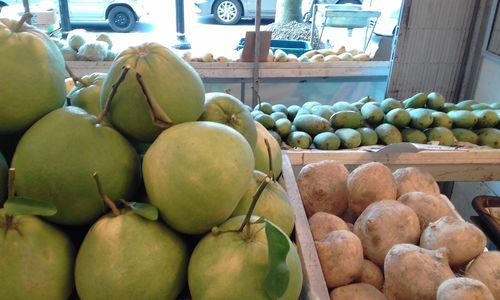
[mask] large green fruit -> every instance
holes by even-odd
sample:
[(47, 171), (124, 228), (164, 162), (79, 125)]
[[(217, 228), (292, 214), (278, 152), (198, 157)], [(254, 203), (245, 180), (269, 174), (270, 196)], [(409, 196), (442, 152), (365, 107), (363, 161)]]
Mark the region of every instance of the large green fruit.
[(0, 206), (2, 205), (5, 200), (7, 196), (7, 191), (8, 171), (8, 166), (6, 161), (1, 152), (0, 154)]
[(175, 299), (185, 285), (188, 257), (186, 246), (180, 237), (158, 221), (151, 221), (137, 215), (131, 211), (124, 211), (118, 216), (109, 214), (99, 219), (89, 230), (78, 252), (75, 267), (75, 283), (78, 294), (81, 299)]
[(375, 130), (379, 138), (379, 139), (383, 144), (388, 145), (402, 142), (403, 140), (402, 135), (398, 128), (393, 125), (386, 123), (376, 126)]
[(381, 123), (383, 122), (385, 114), (384, 113), (382, 109), (375, 104), (373, 103), (367, 103), (361, 107), (361, 113), (365, 120), (370, 124), (374, 126), (376, 126)]
[[(272, 180), (266, 187), (260, 196), (254, 211), (253, 214), (258, 216), (265, 217), (275, 224), (289, 236), (291, 235), (294, 225), (294, 213), (287, 192), (282, 188), (280, 184)], [(232, 216), (246, 215), (249, 209), (253, 199), (253, 197), (266, 175), (262, 172), (255, 170), (251, 181), (244, 195), (236, 208), (231, 215)]]
[(64, 81), (65, 75), (64, 58), (55, 43), (44, 33), (29, 25), (24, 24), (18, 29), (18, 21), (0, 18), (0, 135), (15, 133), (26, 129), (46, 114), (62, 106), (65, 100), (66, 90)]
[(427, 95), (427, 101), (426, 106), (430, 109), (436, 110), (440, 110), (444, 105), (445, 101), (444, 97), (440, 94), (436, 92), (432, 92)]
[(257, 141), (257, 131), (252, 117), (249, 111), (245, 107), (241, 101), (233, 96), (225, 93), (219, 93), (215, 92), (205, 94), (205, 108), (200, 118), (203, 121), (212, 121), (227, 125), (233, 128), (243, 135), (250, 145), (252, 149), (254, 149)]
[[(123, 67), (128, 65), (130, 69), (125, 79), (118, 89), (111, 106), (109, 118), (114, 127), (129, 137), (142, 142), (152, 142), (163, 129), (155, 126), (152, 121), (149, 107), (146, 99), (136, 78), (136, 73), (141, 75), (148, 92), (152, 106), (156, 112), (157, 116), (165, 122), (167, 117), (175, 124), (197, 120), (203, 111), (205, 97), (203, 84), (200, 77), (191, 66), (168, 48), (156, 43), (145, 43), (135, 47), (130, 47), (118, 55), (113, 62), (103, 84), (100, 99), (101, 107), (104, 107), (113, 85), (119, 77)], [(163, 123), (167, 127), (171, 125)]]
[(390, 111), (397, 108), (404, 108), (404, 106), (402, 102), (396, 99), (392, 98), (385, 98), (380, 104), (380, 106), (385, 114), (386, 114)]
[(343, 128), (350, 128), (354, 129), (359, 128), (364, 126), (365, 122), (364, 118), (359, 112), (349, 111), (340, 111), (335, 113), (331, 116), (329, 120), (332, 127), (336, 129)]
[(349, 128), (342, 128), (336, 130), (335, 133), (339, 138), (341, 142), (342, 148), (350, 149), (355, 148), (361, 145), (362, 141), (362, 137), (360, 133), (357, 130)]
[(410, 122), (412, 128), (419, 129), (423, 129), (427, 128), (432, 125), (433, 121), (432, 111), (428, 109), (422, 108), (417, 108), (410, 111), (411, 123)]
[(337, 136), (332, 132), (324, 132), (315, 136), (313, 140), (313, 145), (314, 143), (315, 148), (322, 150), (335, 150), (339, 149), (341, 141), (340, 140), (338, 136)]
[(255, 123), (257, 130), (257, 143), (255, 149), (253, 150), (255, 161), (255, 165), (254, 169), (258, 170), (267, 174), (269, 171), (269, 157), (265, 141), (267, 139), (271, 148), (271, 152), (273, 171), (276, 178), (282, 171), (282, 154), (280, 146), (271, 134), (264, 126), (257, 122)]
[(158, 137), (145, 154), (143, 162), (143, 170), (145, 187), (151, 203), (157, 207), (163, 220), (177, 231), (190, 234), (197, 234), (206, 232), (214, 226), (222, 223), (231, 215), (247, 188), (252, 176), (255, 164), (251, 148), (242, 135), (230, 127), (218, 123), (202, 121), (204, 122), (191, 122), (180, 124), (166, 130)]
[[(268, 249), (268, 243), (263, 223), (250, 225), (250, 231), (245, 228), (243, 232), (209, 233), (198, 243), (191, 257), (188, 268), (188, 277), (189, 289), (193, 300), (204, 299), (237, 299), (241, 300), (250, 299), (254, 300), (263, 299), (271, 299), (264, 290), (264, 282), (269, 268)], [(289, 241), (290, 248), (286, 256), (286, 264), (290, 271), (288, 286), (284, 294), (279, 299), (298, 299), (301, 291), (303, 281), (300, 259), (294, 245)], [(227, 221), (219, 227), (219, 231), (230, 230), (237, 230), (242, 222), (244, 216), (238, 216)], [(252, 221), (256, 221), (255, 216)]]
[(76, 82), (75, 87), (69, 92), (67, 97), (71, 100), (71, 105), (79, 107), (83, 109), (89, 113), (95, 116), (99, 115), (101, 111), (100, 102), (100, 94), (102, 85), (106, 77), (106, 73), (92, 73), (92, 74), (81, 77), (82, 82)]
[(467, 129), (471, 128), (475, 126), (477, 122), (477, 117), (473, 112), (466, 110), (454, 110), (456, 111), (452, 111), (448, 112), (448, 115), (453, 122), (453, 127), (457, 128), (463, 128)]
[(452, 131), (449, 129), (445, 127), (435, 127), (433, 128), (429, 128), (425, 130), (425, 132), (428, 141), (438, 141), (439, 145), (450, 146), (456, 144), (456, 139)]
[(403, 101), (404, 107), (407, 108), (421, 108), (425, 106), (427, 102), (427, 94), (423, 93), (418, 93)]
[(307, 133), (313, 137), (318, 134), (323, 132), (327, 132), (331, 130), (331, 126), (330, 122), (322, 117), (315, 115), (310, 114), (308, 115), (299, 115), (294, 118), (293, 124), (297, 129), (299, 131), (303, 131)]
[(388, 112), (385, 116), (385, 118), (386, 122), (400, 128), (407, 126), (410, 122), (411, 120), (410, 113), (406, 110), (402, 108), (395, 108)]
[(63, 233), (53, 226), (34, 216), (14, 216), (11, 225), (7, 227), (7, 220), (5, 210), (0, 208), (0, 279), (0, 298), (12, 300), (43, 300), (47, 299), (60, 300), (68, 299), (73, 289), (74, 248), (70, 241)]
[(134, 149), (125, 138), (112, 128), (96, 124), (96, 118), (79, 108), (71, 106), (53, 111), (33, 125), (24, 135), (17, 146), (11, 166), (16, 169), (16, 191), (18, 196), (36, 199), (54, 204), (58, 210), (57, 214), (47, 218), (54, 222), (62, 224), (89, 224), (98, 218), (103, 212), (103, 204), (97, 192), (92, 174), (97, 171), (103, 178), (102, 183), (112, 199), (126, 198), (134, 194), (140, 182), (140, 168), (138, 158)]

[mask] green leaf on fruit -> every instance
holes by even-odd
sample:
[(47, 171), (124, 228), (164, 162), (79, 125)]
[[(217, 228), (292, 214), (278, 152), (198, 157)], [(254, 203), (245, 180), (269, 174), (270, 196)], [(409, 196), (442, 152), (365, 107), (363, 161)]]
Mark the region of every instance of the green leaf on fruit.
[(128, 202), (124, 200), (119, 200), (123, 203), (128, 207), (135, 213), (147, 219), (152, 221), (156, 221), (158, 218), (158, 209), (154, 206), (150, 204), (146, 203), (134, 202)]
[(19, 197), (11, 197), (4, 203), (4, 207), (7, 215), (15, 216), (20, 215), (27, 215), (50, 216), (57, 214), (57, 208), (53, 204), (38, 200)]
[(264, 290), (271, 299), (278, 299), (284, 294), (288, 287), (290, 276), (290, 271), (286, 262), (286, 258), (290, 248), (290, 244), (287, 236), (279, 229), (275, 225), (268, 221), (265, 221), (265, 231), (268, 242), (268, 260), (269, 268), (264, 283)]

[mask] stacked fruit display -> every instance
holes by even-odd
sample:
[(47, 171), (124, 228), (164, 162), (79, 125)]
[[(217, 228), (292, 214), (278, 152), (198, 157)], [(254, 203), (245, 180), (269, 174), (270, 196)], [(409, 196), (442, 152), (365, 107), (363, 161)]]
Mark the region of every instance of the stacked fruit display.
[(326, 284), (330, 291), (330, 299), (403, 299), (407, 300), (432, 299), (497, 299), (500, 294), (500, 287), (497, 275), (500, 271), (500, 251), (484, 252), (487, 240), (483, 232), (474, 225), (463, 220), (454, 210), (448, 199), (440, 193), (439, 187), (431, 174), (424, 170), (414, 167), (404, 167), (393, 171), (377, 161), (361, 165), (350, 172), (338, 161), (326, 160), (304, 166), (296, 178), (307, 216)]
[(82, 29), (79, 29), (68, 32), (67, 39), (51, 38), (59, 48), (64, 57), (65, 61), (111, 61), (116, 57), (117, 53), (113, 49), (113, 42), (110, 36), (104, 33), (96, 35), (88, 32)]
[(258, 130), (250, 114), (237, 98), (221, 93), (206, 94), (201, 79), (194, 69), (167, 48), (155, 43), (148, 43), (129, 48), (118, 55), (107, 74), (94, 74), (81, 79), (66, 99), (64, 58), (54, 42), (41, 32), (21, 21), (0, 19), (0, 98), (0, 128), (1, 152), (8, 153), (6, 161), (0, 154), (0, 241), (1, 299), (66, 299), (72, 295), (81, 299), (173, 299), (184, 293), (193, 299), (263, 299), (274, 298), (297, 299), (303, 286), (300, 258), (290, 238), (294, 224), (294, 215), (286, 193), (275, 179), (281, 172), (281, 150), (267, 130)]
[(290, 146), (305, 149), (312, 147), (323, 150), (351, 149), (361, 146), (369, 146), (379, 144), (387, 145), (401, 142), (422, 143), (436, 143), (447, 146), (460, 145), (467, 143), (495, 148), (500, 148), (500, 103), (483, 103), (473, 100), (466, 100), (455, 104), (446, 102), (442, 96), (434, 91), (428, 94), (420, 93), (402, 101), (390, 98), (378, 102), (368, 96), (353, 103), (342, 101), (327, 106), (316, 101), (305, 102), (301, 107), (297, 105), (286, 106), (281, 104), (272, 105), (266, 102), (262, 102), (252, 109), (248, 107), (255, 119), (268, 129), (279, 142), (283, 141)]

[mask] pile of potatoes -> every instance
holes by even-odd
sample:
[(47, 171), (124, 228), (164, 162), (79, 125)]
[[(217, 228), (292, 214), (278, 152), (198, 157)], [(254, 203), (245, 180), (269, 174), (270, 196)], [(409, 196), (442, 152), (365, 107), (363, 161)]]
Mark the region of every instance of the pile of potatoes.
[(400, 299), (405, 300), (420, 299), (500, 299), (500, 251), (484, 252), (487, 240), (483, 232), (474, 225), (463, 220), (454, 210), (445, 196), (440, 194), (439, 186), (431, 174), (416, 167), (399, 168), (393, 172), (386, 166), (376, 161), (361, 165), (350, 172), (340, 163), (331, 159), (306, 165), (300, 172), (297, 181), (326, 283), (332, 299)]

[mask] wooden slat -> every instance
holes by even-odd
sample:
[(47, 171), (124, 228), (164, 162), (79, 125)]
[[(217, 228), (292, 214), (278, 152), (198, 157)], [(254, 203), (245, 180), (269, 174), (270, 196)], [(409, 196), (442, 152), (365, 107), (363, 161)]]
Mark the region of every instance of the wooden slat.
[(302, 202), (296, 182), (292, 167), (287, 155), (283, 155), (283, 177), (285, 182), (285, 186), (293, 208), (295, 216), (295, 241), (302, 260), (302, 265), (304, 277), (303, 290), (301, 297), (302, 299), (321, 300), (326, 300), (330, 299), (315, 246), (305, 211)]

